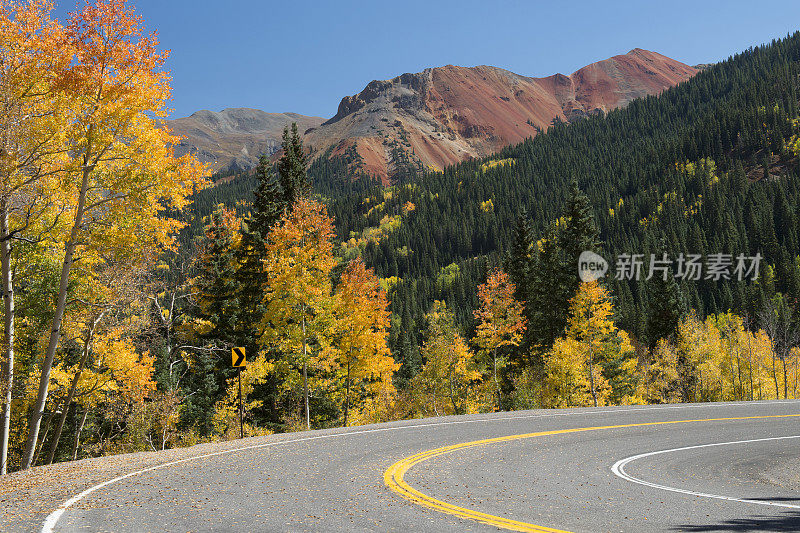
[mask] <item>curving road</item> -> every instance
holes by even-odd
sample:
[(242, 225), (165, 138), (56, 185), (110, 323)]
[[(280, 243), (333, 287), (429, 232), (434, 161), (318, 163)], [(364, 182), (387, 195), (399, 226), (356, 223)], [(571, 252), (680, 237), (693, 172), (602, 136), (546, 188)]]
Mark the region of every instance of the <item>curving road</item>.
[(800, 401), (787, 401), (532, 411), (419, 420), (355, 428), (280, 435), (240, 441), (243, 448), (215, 451), (129, 475), (77, 494), (48, 517), (43, 531), (492, 531), (500, 527), (526, 531), (623, 531), (627, 532), (800, 531)]

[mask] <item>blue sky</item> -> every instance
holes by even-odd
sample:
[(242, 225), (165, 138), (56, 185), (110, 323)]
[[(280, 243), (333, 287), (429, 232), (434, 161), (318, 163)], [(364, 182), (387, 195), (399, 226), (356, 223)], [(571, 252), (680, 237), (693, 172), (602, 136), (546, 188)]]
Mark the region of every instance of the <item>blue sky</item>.
[[(342, 97), (359, 92), (370, 81), (447, 64), (467, 66), (488, 64), (531, 76), (545, 76), (558, 72), (569, 73), (589, 63), (640, 47), (658, 52), (689, 64), (718, 61), (746, 48), (800, 29), (800, 0), (751, 1), (599, 1), (427, 0), (379, 1), (270, 1), (136, 0), (132, 3), (149, 28), (158, 30), (163, 47), (172, 51), (168, 66), (173, 76), (173, 117), (186, 116), (199, 109), (220, 110), (229, 107), (253, 107), (272, 112), (291, 111), (308, 115), (333, 116)], [(74, 8), (73, 0), (57, 0), (59, 14)]]

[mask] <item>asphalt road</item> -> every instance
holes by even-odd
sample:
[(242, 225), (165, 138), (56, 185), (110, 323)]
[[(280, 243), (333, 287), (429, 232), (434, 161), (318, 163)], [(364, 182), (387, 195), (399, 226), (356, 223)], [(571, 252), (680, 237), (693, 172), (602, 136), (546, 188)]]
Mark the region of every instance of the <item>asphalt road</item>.
[[(532, 411), (418, 420), (355, 428), (290, 434), (240, 441), (246, 449), (217, 452), (129, 476), (91, 491), (50, 516), (48, 524), (56, 531), (454, 531), (492, 531), (502, 524), (524, 530), (589, 532), (710, 531), (800, 531), (800, 401)], [(412, 458), (417, 453), (450, 447)]]

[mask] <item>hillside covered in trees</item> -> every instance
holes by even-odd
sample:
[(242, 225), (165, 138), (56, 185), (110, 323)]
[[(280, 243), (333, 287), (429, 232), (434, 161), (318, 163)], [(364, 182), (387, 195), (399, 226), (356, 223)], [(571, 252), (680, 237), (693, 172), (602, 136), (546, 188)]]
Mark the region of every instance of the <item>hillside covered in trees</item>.
[[(472, 311), (477, 304), (475, 288), (486, 276), (488, 266), (509, 263), (521, 291), (537, 293), (535, 276), (542, 268), (541, 241), (563, 239), (558, 222), (569, 216), (570, 183), (574, 180), (589, 200), (589, 211), (599, 232), (594, 247), (611, 261), (620, 254), (699, 254), (704, 257), (713, 253), (763, 255), (761, 282), (752, 287), (735, 279), (679, 283), (682, 306), (704, 316), (732, 310), (749, 315), (756, 327), (763, 303), (781, 292), (793, 303), (798, 295), (797, 207), (798, 203), (797, 126), (800, 38), (797, 34), (744, 52), (706, 70), (660, 96), (636, 100), (626, 108), (568, 125), (556, 123), (545, 133), (487, 159), (469, 161), (435, 173), (408, 176), (391, 188), (369, 187), (368, 176), (345, 182), (346, 161), (308, 170), (316, 191), (326, 199), (345, 249), (360, 254), (381, 278), (392, 280), (393, 327), (390, 343), (396, 358), (409, 366), (418, 365), (425, 313), (436, 298), (448, 302), (462, 328), (473, 328)], [(659, 339), (648, 338), (647, 317), (655, 305), (651, 297), (664, 292), (652, 282), (610, 279), (619, 324), (649, 346)], [(237, 177), (218, 191), (210, 189), (200, 196), (232, 204), (243, 198), (234, 187), (253, 178)], [(578, 259), (563, 256), (568, 243), (559, 244), (554, 254), (572, 270)], [(544, 286), (552, 286), (553, 280), (537, 274)]]
[[(3, 287), (3, 469), (12, 469), (86, 456), (159, 449), (239, 436), (242, 421), (246, 435), (377, 422), (403, 418), (527, 408), (797, 397), (800, 355), (799, 120), (800, 33), (738, 54), (658, 96), (635, 100), (627, 108), (567, 125), (556, 121), (546, 132), (493, 156), (426, 173), (411, 166), (388, 188), (368, 174), (353, 173), (355, 153), (309, 161), (297, 127), (284, 129), (280, 159), (261, 158), (255, 173), (201, 179), (208, 172), (192, 156), (174, 157), (175, 139), (158, 126), (169, 91), (155, 37), (142, 37), (138, 20), (121, 0), (101, 0), (72, 15), (65, 27), (50, 19), (47, 3), (0, 5), (2, 135), (0, 149), (0, 247)], [(604, 278), (581, 280), (578, 259), (589, 250), (605, 258), (612, 268)], [(247, 364), (241, 373), (230, 364), (232, 347), (245, 347)], [(636, 256), (641, 260), (641, 275), (625, 275), (624, 266)], [(704, 268), (687, 276), (690, 263)]]

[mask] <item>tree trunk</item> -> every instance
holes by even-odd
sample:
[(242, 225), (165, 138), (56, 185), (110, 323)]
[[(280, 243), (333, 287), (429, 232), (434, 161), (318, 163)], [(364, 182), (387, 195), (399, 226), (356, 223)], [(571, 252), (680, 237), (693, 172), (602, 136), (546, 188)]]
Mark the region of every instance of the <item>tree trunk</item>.
[(449, 382), (449, 387), (451, 403), (453, 407), (453, 414), (457, 415), (460, 414), (459, 411), (454, 388), (454, 382), (455, 378), (451, 371), (451, 374), (448, 380)]
[(52, 440), (51, 447), (46, 464), (52, 464), (57, 448), (66, 418), (71, 404), (73, 400), (77, 385), (88, 358), (90, 352), (90, 348), (93, 338), (95, 329), (107, 311), (103, 311), (95, 318), (86, 333), (82, 356), (76, 373), (72, 380), (68, 394)]
[(347, 366), (346, 389), (346, 393), (344, 415), (344, 427), (347, 427), (349, 408), (350, 393), (351, 381), (351, 361), (348, 357)]
[(90, 409), (86, 408), (79, 424), (76, 428), (75, 436), (71, 453), (72, 459), (74, 462), (77, 458), (77, 455), (80, 438), (81, 433), (88, 415), (89, 410)]
[(739, 395), (738, 400), (745, 400), (745, 395), (742, 375), (741, 364), (741, 358), (737, 349), (737, 354), (736, 361), (737, 371), (739, 382)]
[(502, 406), (501, 391), (497, 375), (497, 347), (493, 351), (493, 378), (495, 385), (497, 393), (497, 411), (502, 411)]
[(782, 356), (783, 373), (784, 377), (784, 399), (788, 399), (788, 376), (786, 358), (785, 354), (783, 358)]
[(772, 371), (775, 389), (776, 399), (779, 399), (779, 388), (777, 376), (776, 361), (776, 357), (774, 353), (773, 352), (772, 359)]
[(590, 350), (589, 348), (590, 354), (589, 360), (590, 380), (590, 384), (591, 392), (593, 400), (594, 407), (597, 407), (598, 405), (597, 397), (595, 388), (593, 370), (594, 366), (593, 359), (593, 349), (590, 340)]
[(749, 371), (750, 397), (750, 401), (754, 401), (754, 389), (753, 370), (753, 366), (752, 349), (750, 346), (750, 337), (748, 333), (748, 342), (749, 358), (748, 362), (749, 364)]
[(309, 398), (307, 374), (307, 350), (306, 327), (306, 319), (304, 313), (301, 321), (302, 327), (302, 336), (303, 358), (303, 377), (304, 399), (305, 413), (307, 429), (311, 430), (310, 421), (310, 413)]
[(8, 211), (5, 199), (0, 207), (2, 211), (0, 218), (0, 259), (2, 266), (2, 292), (4, 299), (4, 323), (3, 340), (4, 362), (3, 368), (4, 372), (3, 385), (0, 389), (4, 391), (2, 402), (3, 403), (2, 424), (0, 428), (0, 475), (5, 475), (7, 471), (7, 462), (10, 431), (12, 394), (14, 377), (15, 307), (13, 288), (13, 279), (11, 269), (11, 243), (9, 239)]
[(53, 436), (51, 440), (50, 450), (45, 464), (52, 464), (55, 456), (60, 438), (68, 413), (69, 409), (74, 398), (76, 388), (89, 354), (89, 345), (92, 339), (90, 335), (85, 343), (82, 356), (77, 370), (72, 380), (67, 397), (62, 408), (62, 412), (60, 416)]
[(51, 424), (53, 416), (55, 415), (55, 412), (50, 412), (47, 417), (45, 424), (42, 441), (40, 446), (35, 450), (35, 454), (32, 462), (32, 466), (38, 463), (39, 458), (42, 448), (43, 448), (47, 438)]
[(49, 386), (49, 380), (60, 336), (62, 323), (67, 303), (67, 294), (74, 254), (82, 226), (90, 173), (92, 169), (88, 164), (88, 150), (84, 160), (81, 189), (70, 235), (66, 243), (60, 278), (56, 307), (52, 321), (49, 340), (43, 363), (37, 397), (30, 418), (28, 435), (24, 454), (21, 466), (23, 470), (31, 467), (38, 439), (41, 420), (45, 409)]

